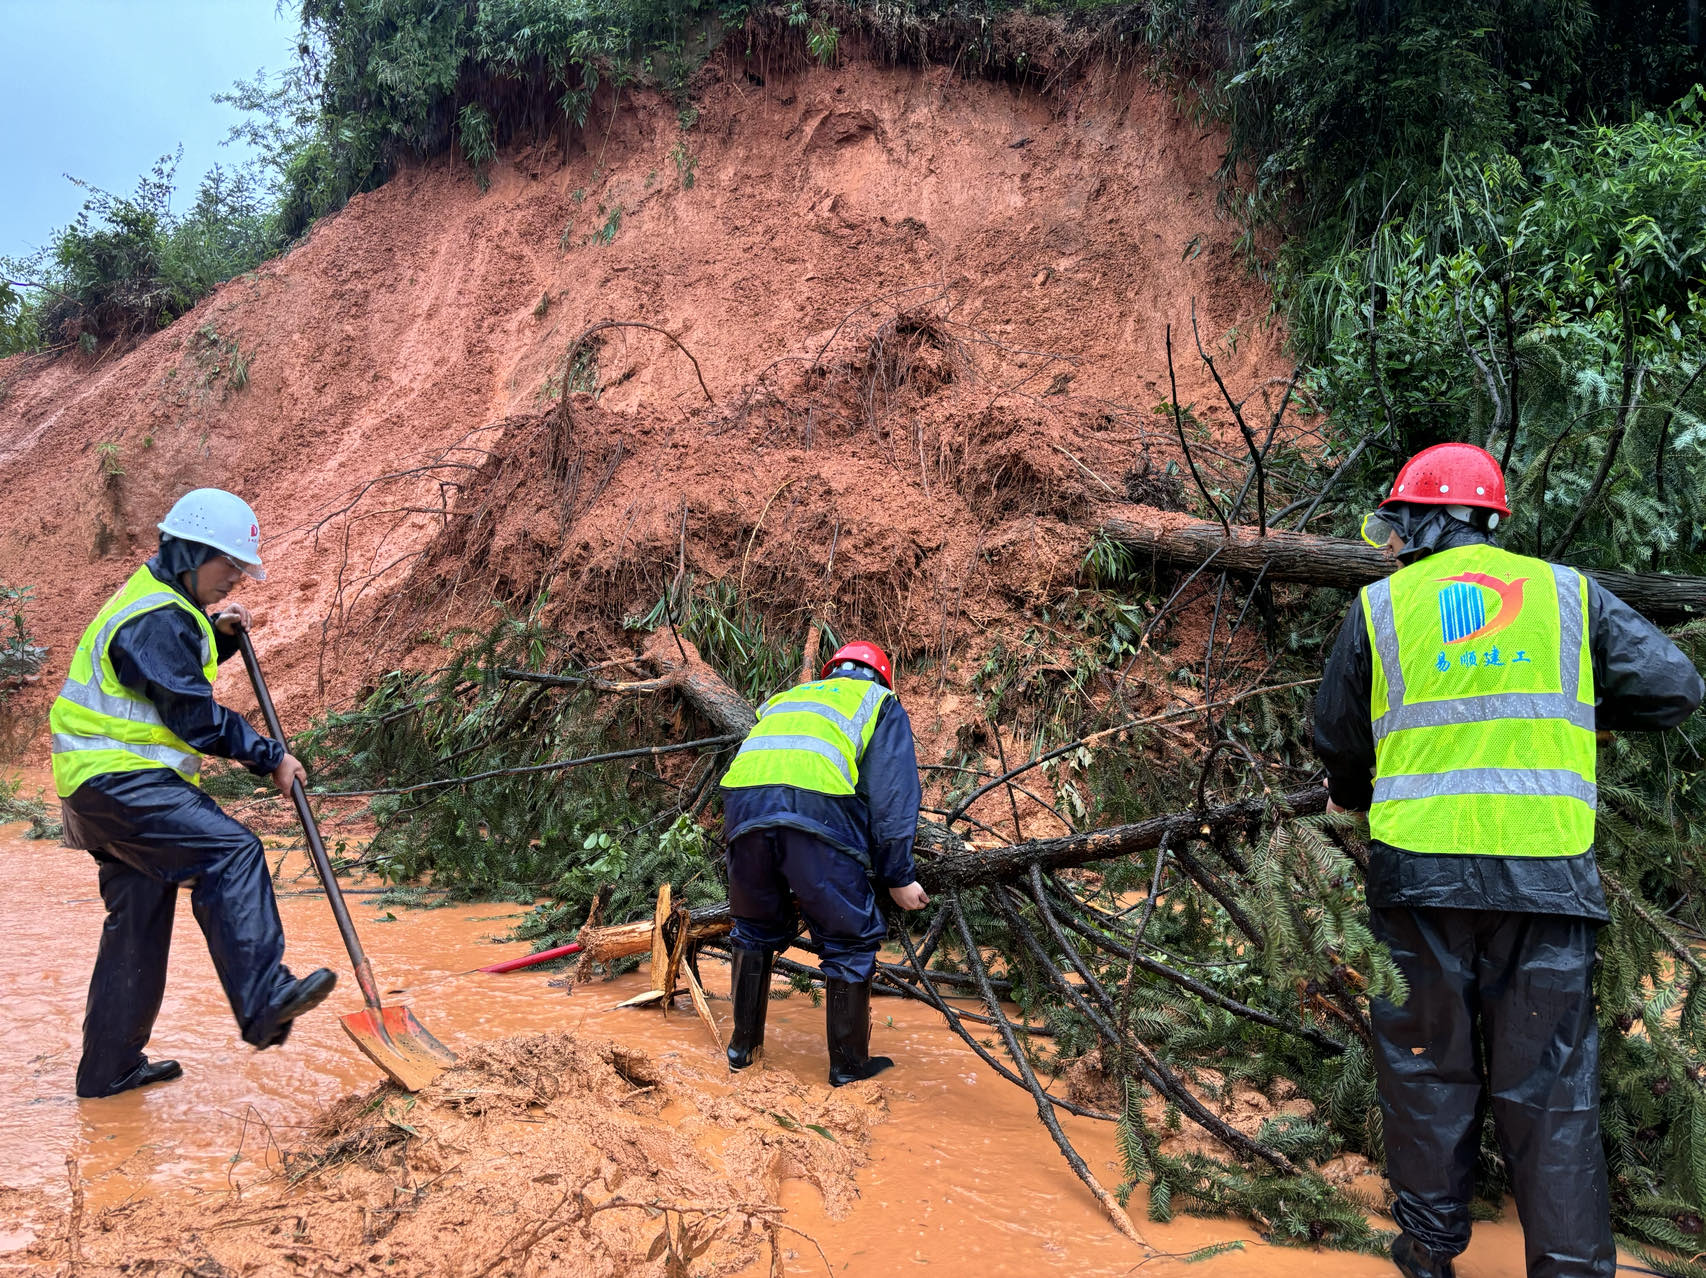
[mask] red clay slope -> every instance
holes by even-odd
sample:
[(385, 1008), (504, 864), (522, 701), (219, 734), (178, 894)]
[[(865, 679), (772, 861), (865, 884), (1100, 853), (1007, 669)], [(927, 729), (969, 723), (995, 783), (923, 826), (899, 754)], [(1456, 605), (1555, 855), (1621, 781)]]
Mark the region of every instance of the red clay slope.
[[(761, 508), (784, 478), (808, 478), (835, 500), (840, 554), (864, 563), (866, 595), (896, 570), (891, 626), (935, 625), (900, 579), (936, 556), (935, 593), (1004, 541), (1046, 546), (1044, 576), (1070, 569), (1083, 545), (1073, 512), (1111, 495), (1141, 438), (1167, 425), (1149, 410), (1168, 396), (1163, 327), (1187, 344), (1193, 297), (1207, 338), (1237, 328), (1221, 367), (1246, 390), (1283, 369), (1264, 287), (1247, 275), (1213, 206), (1220, 137), (1177, 113), (1169, 95), (1140, 76), (1087, 82), (1049, 98), (945, 72), (863, 65), (753, 81), (733, 70), (709, 76), (697, 126), (684, 135), (667, 103), (627, 105), (566, 164), (553, 146), (501, 158), (483, 194), (464, 165), (447, 159), (406, 172), (323, 223), (290, 254), (230, 283), (170, 328), (115, 357), (0, 362), (0, 580), (37, 586), (32, 627), (54, 649), (37, 698), (58, 685), (80, 628), (153, 544), (153, 525), (177, 494), (200, 484), (233, 488), (259, 510), (271, 580), (242, 595), (265, 620), (258, 640), (289, 722), (301, 723), (316, 700), (349, 691), (378, 658), (347, 632), (322, 655), (322, 624), (344, 585), (378, 568), (363, 607), (414, 573), (417, 596), (446, 556), (413, 559), (442, 525), (428, 510), (494, 482), (484, 453), (366, 496), (362, 521), (333, 520), (316, 540), (311, 524), (347, 505), (364, 484), (457, 444), (517, 449), (514, 418), (540, 423), (547, 383), (572, 338), (600, 318), (643, 320), (676, 334), (697, 359), (717, 408), (708, 407), (691, 365), (661, 337), (635, 329), (600, 334), (601, 400), (573, 397), (574, 419), (606, 443), (608, 494), (573, 535), (525, 502), (509, 513), (582, 568), (621, 555), (636, 524), (673, 552), (679, 509), (692, 507), (697, 571), (736, 572)], [(915, 366), (903, 423), (868, 429), (844, 412), (815, 443), (785, 401), (814, 377), (838, 377), (870, 396), (871, 334), (915, 305), (946, 325), (908, 358), (953, 365), (954, 396), (928, 404)], [(1217, 403), (1213, 387), (1181, 349), (1179, 399)], [(620, 601), (642, 607), (658, 594), (658, 577), (635, 571)], [(695, 184), (685, 190), (670, 152), (681, 141), (693, 157)], [(231, 343), (248, 361), (246, 386), (232, 385)], [(220, 692), (235, 705), (253, 704), (229, 674)], [(734, 528), (705, 521), (712, 506), (739, 517)], [(608, 245), (593, 236), (622, 210)], [(778, 505), (816, 496), (808, 481)], [(469, 615), (489, 597), (470, 588)]]

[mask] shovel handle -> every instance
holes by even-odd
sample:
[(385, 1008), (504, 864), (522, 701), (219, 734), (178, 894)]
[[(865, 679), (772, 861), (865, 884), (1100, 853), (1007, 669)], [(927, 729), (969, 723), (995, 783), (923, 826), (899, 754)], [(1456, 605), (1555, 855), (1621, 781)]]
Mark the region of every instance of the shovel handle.
[[(354, 926), (322, 840), (300, 779), (293, 779), (291, 796), (304, 831), (314, 865), (325, 891), (351, 961), (366, 1005), (375, 1013), (382, 1012), (377, 983)], [(274, 705), (259, 666), (248, 630), (239, 624), (237, 633), (241, 654), (271, 736), (289, 748)]]

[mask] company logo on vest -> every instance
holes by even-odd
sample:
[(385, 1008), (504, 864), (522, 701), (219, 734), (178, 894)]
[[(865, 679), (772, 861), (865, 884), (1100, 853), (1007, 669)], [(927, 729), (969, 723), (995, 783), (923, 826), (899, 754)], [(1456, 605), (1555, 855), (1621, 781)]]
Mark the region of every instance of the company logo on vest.
[[(1464, 643), (1497, 633), (1515, 622), (1523, 607), (1526, 577), (1507, 582), (1483, 573), (1468, 572), (1442, 579), (1439, 600), (1441, 626), (1446, 645)], [(1496, 609), (1489, 620), (1483, 588), (1492, 591), (1496, 599)]]

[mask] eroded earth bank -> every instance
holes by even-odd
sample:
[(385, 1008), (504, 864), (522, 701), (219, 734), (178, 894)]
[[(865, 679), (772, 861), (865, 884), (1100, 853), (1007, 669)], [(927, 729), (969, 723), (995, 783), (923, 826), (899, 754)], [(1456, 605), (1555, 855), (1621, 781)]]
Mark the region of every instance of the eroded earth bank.
[[(658, 101), (613, 113), (566, 157), (553, 144), (499, 158), (485, 191), (451, 159), (411, 168), (316, 227), (305, 242), (126, 352), (0, 363), (0, 563), (8, 579), (39, 581), (31, 622), (51, 650), (43, 680), (16, 701), (27, 742), (88, 618), (152, 547), (154, 521), (178, 493), (205, 484), (243, 492), (260, 512), (271, 581), (248, 592), (261, 652), (290, 729), (360, 693), (377, 671), (433, 661), (438, 635), (551, 592), (551, 619), (595, 660), (680, 566), (879, 637), (901, 655), (900, 687), (930, 759), (972, 718), (971, 671), (1075, 575), (1099, 508), (1136, 501), (1178, 510), (1168, 451), (1166, 328), (1182, 343), (1195, 311), (1230, 380), (1259, 392), (1289, 374), (1264, 287), (1245, 272), (1232, 225), (1215, 217), (1218, 141), (1142, 74), (1096, 75), (1048, 97), (947, 72), (861, 65), (777, 75), (728, 64), (704, 85), (687, 183), (674, 108)], [(328, 1014), (304, 1023), (286, 1050), (255, 1055), (238, 1043), (186, 908), (155, 1048), (185, 1062), (183, 1081), (98, 1103), (70, 1099), (83, 992), (102, 916), (88, 859), (6, 828), (0, 850), (0, 1072), (0, 1272), (87, 1274), (894, 1274), (919, 1264), (971, 1275), (1154, 1272), (1213, 1242), (1243, 1242), (1207, 1263), (1219, 1274), (1386, 1273), (1384, 1260), (1265, 1247), (1248, 1225), (1187, 1219), (1145, 1227), (1156, 1257), (1118, 1237), (1055, 1152), (1024, 1093), (998, 1080), (918, 1004), (879, 1000), (874, 1046), (903, 1062), (885, 1078), (832, 1093), (822, 1082), (822, 1012), (797, 993), (772, 1009), (767, 1069), (732, 1080), (692, 1015), (610, 1010), (644, 975), (566, 989), (562, 973), (465, 974), (524, 946), (496, 947), (517, 906), (388, 909), (359, 894), (357, 914), (382, 970), (464, 1062), (417, 1099), (380, 1089)], [(341, 965), (335, 930), (293, 858), (278, 874), (293, 963)], [(1459, 1270), (1470, 1278), (1515, 1271), (1515, 1225), (1481, 1231)], [(1196, 403), (1208, 443), (1226, 442), (1212, 383), (1194, 360), (1180, 360), (1177, 399)], [(1073, 1140), (1109, 1183), (1118, 1183), (1112, 1127), (1066, 1119)], [(1224, 1111), (1248, 1124), (1295, 1101), (1234, 1090)], [(726, 968), (706, 963), (715, 1012), (726, 1021)], [(251, 710), (241, 671), (229, 671), (220, 698)], [(26, 789), (43, 781), (39, 746), (24, 746)]]

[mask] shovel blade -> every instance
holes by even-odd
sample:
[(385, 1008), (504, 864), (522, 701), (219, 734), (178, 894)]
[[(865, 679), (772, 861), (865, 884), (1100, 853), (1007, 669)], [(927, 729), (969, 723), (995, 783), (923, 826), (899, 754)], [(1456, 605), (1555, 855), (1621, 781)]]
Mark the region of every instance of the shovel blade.
[(430, 1084), (442, 1070), (455, 1063), (457, 1057), (421, 1025), (408, 1008), (394, 1005), (383, 1009), (377, 1016), (370, 1008), (340, 1017), (345, 1031), (359, 1049), (394, 1082), (410, 1092), (418, 1091)]

